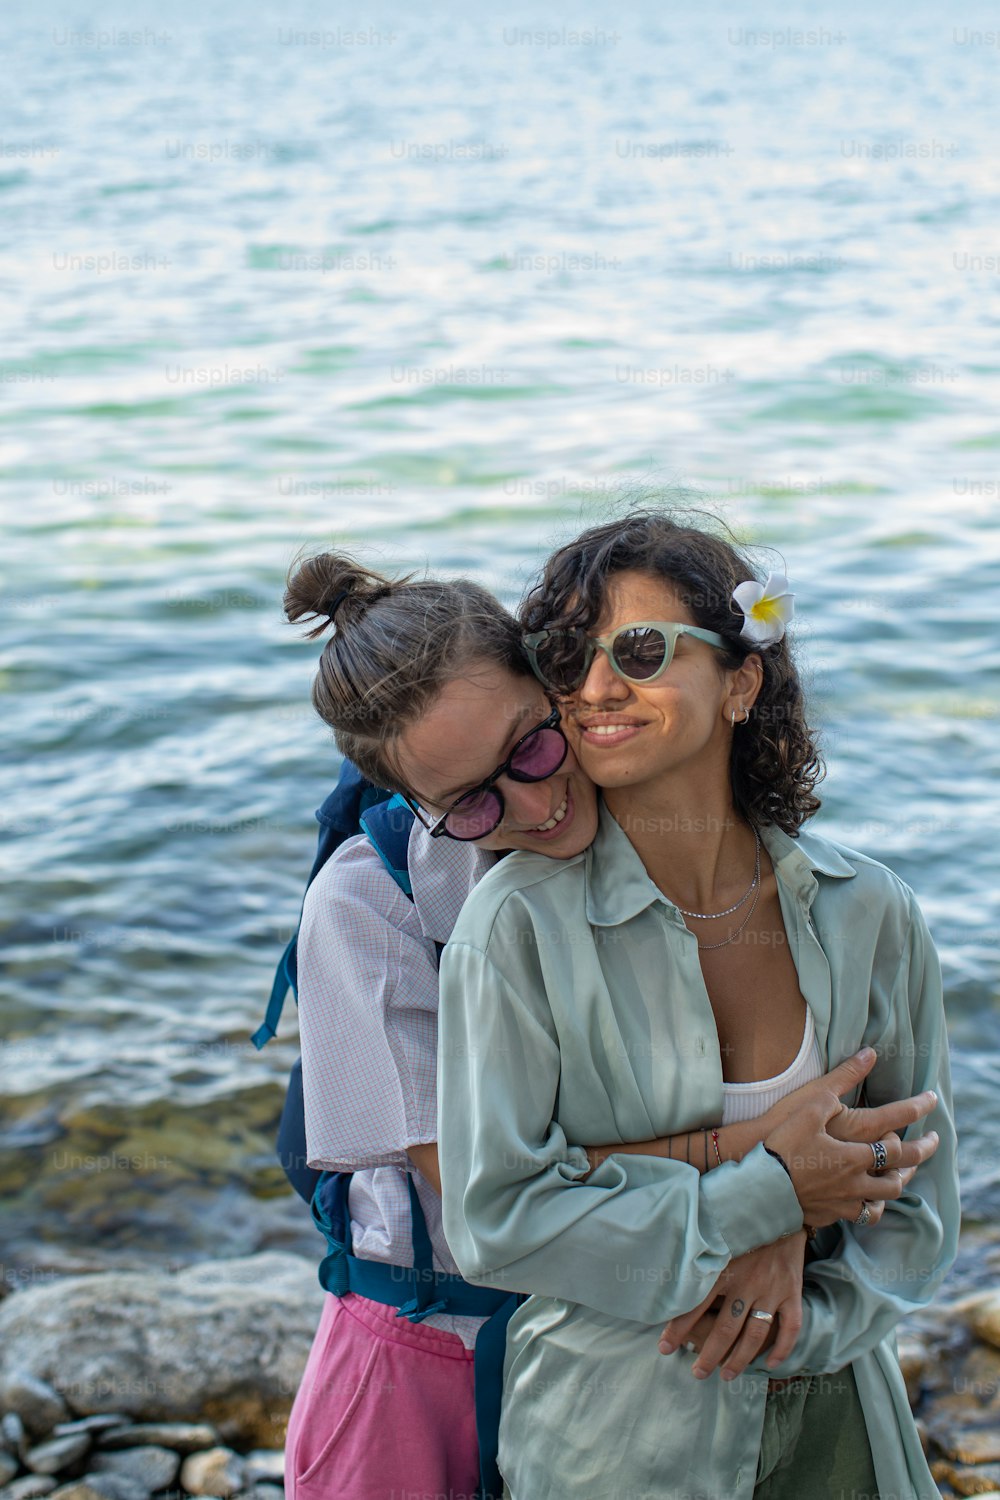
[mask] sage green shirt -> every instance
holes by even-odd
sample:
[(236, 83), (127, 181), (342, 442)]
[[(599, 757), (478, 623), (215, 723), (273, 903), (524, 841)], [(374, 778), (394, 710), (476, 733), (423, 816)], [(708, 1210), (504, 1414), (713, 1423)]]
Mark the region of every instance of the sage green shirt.
[(692, 932), (651, 880), (625, 834), (602, 804), (596, 841), (582, 854), (564, 862), (519, 852), (497, 863), (470, 896), (442, 958), (439, 1024), (439, 1143), (445, 1233), (463, 1275), (473, 1281), (532, 1294), (509, 1324), (499, 1464), (515, 1500), (638, 1500), (642, 1496), (741, 1500), (752, 1495), (769, 1375), (822, 1374), (852, 1364), (869, 1427), (880, 1492), (897, 1500), (937, 1497), (916, 1433), (895, 1354), (893, 1327), (907, 1312), (930, 1299), (956, 1251), (960, 1212), (948, 1057), (939, 963), (912, 891), (887, 868), (805, 829), (794, 839), (772, 826), (761, 830), (774, 870), (791, 954), (828, 1068), (870, 1043), (880, 1055), (866, 1086), (872, 1105), (934, 1087), (940, 1100), (926, 1126), (939, 1132), (942, 1144), (876, 1226), (863, 1230), (843, 1221), (822, 1231), (805, 1274), (803, 1327), (792, 1355), (771, 1373), (760, 1358), (737, 1380), (693, 1380), (688, 1353), (658, 1354), (659, 1327), (703, 1300), (730, 1259), (802, 1225), (790, 1178), (762, 1146), (703, 1175), (666, 1158), (613, 1154), (592, 1174), (582, 1145), (645, 1139), (718, 1124), (724, 1108), (719, 1040)]

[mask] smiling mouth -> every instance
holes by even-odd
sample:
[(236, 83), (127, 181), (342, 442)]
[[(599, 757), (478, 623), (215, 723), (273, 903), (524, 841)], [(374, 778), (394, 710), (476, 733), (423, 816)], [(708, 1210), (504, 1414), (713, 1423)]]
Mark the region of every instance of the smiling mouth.
[(563, 821), (567, 812), (569, 796), (568, 788), (561, 804), (547, 821), (526, 831), (532, 833), (542, 833), (550, 831)]
[(579, 727), (583, 732), (596, 735), (613, 735), (628, 729), (638, 728), (634, 722), (624, 721), (620, 723), (609, 723), (605, 722), (594, 724), (581, 723)]

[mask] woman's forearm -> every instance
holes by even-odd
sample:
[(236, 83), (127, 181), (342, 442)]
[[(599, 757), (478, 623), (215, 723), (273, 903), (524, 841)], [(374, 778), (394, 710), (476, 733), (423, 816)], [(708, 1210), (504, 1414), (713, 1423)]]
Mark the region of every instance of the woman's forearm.
[[(935, 1152), (939, 1137), (933, 1132), (902, 1141), (901, 1134), (926, 1117), (938, 1102), (933, 1092), (924, 1092), (873, 1108), (846, 1108), (840, 1100), (870, 1072), (877, 1056), (871, 1049), (867, 1058), (860, 1053), (784, 1097), (755, 1119), (724, 1126), (703, 1128), (639, 1142), (605, 1144), (586, 1148), (591, 1172), (611, 1155), (626, 1154), (667, 1159), (690, 1165), (702, 1176), (720, 1164), (742, 1161), (762, 1143), (788, 1172), (807, 1223), (819, 1226), (856, 1216), (862, 1200), (868, 1202), (872, 1216), (880, 1219), (886, 1202), (897, 1198), (915, 1170)], [(873, 1175), (870, 1143), (881, 1140), (891, 1168)]]
[(739, 1161), (756, 1145), (764, 1140), (773, 1123), (769, 1115), (762, 1115), (756, 1119), (718, 1127), (713, 1131), (711, 1127), (638, 1142), (586, 1147), (592, 1171), (611, 1154), (625, 1154), (655, 1156), (687, 1163), (702, 1173), (723, 1162), (732, 1160)]

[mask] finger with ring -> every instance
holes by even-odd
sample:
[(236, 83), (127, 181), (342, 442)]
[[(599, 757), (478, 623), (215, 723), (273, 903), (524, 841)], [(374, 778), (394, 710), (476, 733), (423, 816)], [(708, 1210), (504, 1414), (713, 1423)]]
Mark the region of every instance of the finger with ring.
[(773, 1323), (774, 1319), (774, 1314), (766, 1311), (756, 1309), (752, 1309), (749, 1315), (751, 1318), (763, 1321), (769, 1324)]
[(861, 1211), (853, 1223), (860, 1227), (864, 1227), (870, 1222), (871, 1214), (867, 1201), (862, 1201)]

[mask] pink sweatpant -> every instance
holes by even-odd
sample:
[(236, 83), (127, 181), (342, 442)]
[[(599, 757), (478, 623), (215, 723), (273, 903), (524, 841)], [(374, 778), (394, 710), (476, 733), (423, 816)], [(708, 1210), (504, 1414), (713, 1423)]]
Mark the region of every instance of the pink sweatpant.
[(473, 1355), (454, 1334), (396, 1317), (396, 1309), (350, 1293), (341, 1299), (329, 1293), (290, 1417), (286, 1441), (286, 1500), (475, 1500), (479, 1474), (474, 1405)]

